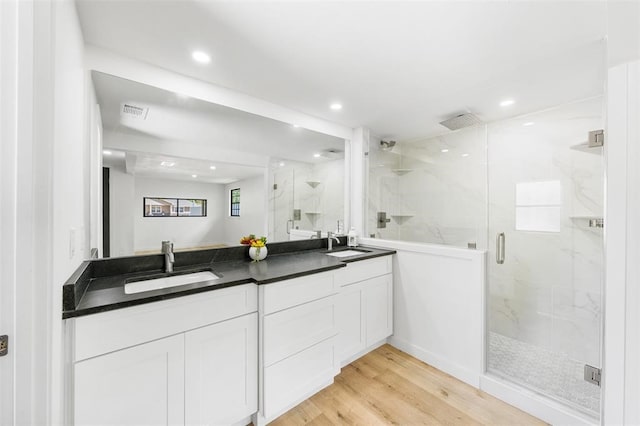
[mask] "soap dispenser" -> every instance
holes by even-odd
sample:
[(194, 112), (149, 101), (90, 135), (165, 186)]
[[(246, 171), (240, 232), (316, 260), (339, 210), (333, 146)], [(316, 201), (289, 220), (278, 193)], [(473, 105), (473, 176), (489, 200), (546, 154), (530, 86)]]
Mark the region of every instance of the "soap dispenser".
[(348, 235), (347, 242), (349, 247), (356, 247), (357, 245), (357, 235), (354, 227), (351, 227), (348, 233)]

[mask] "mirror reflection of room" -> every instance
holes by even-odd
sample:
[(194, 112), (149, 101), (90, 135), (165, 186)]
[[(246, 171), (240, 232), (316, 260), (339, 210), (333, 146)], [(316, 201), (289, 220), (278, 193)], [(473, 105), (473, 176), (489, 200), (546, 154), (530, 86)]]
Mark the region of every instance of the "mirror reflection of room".
[(93, 70), (92, 77), (98, 102), (100, 119), (96, 133), (101, 138), (103, 175), (103, 247), (100, 257), (111, 257), (160, 253), (159, 241), (172, 240), (176, 251), (215, 248), (238, 245), (241, 236), (252, 234), (264, 235), (272, 242), (309, 238), (320, 233), (344, 231), (344, 140), (252, 114), (99, 72)]

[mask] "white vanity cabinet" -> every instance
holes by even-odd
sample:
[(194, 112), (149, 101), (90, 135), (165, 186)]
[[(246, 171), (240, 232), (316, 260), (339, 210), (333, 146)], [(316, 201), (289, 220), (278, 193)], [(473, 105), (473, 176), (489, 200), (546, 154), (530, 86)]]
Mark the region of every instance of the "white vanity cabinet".
[(178, 425), (184, 422), (184, 339), (181, 334), (99, 356), (77, 363), (74, 370), (75, 383), (74, 420), (75, 425)]
[(349, 263), (347, 267), (336, 272), (336, 280), (340, 286), (337, 304), (339, 331), (336, 341), (337, 357), (341, 366), (345, 365), (369, 351), (393, 333), (393, 301), (392, 256), (384, 256), (376, 258)]
[(260, 286), (259, 291), (259, 338), (260, 410), (254, 422), (258, 425), (265, 424), (332, 383), (337, 371), (337, 359), (335, 355), (335, 337), (338, 332), (336, 305), (338, 288), (334, 278), (334, 271), (328, 271)]
[(257, 411), (258, 378), (257, 295), (256, 285), (249, 284), (76, 318), (69, 325), (75, 335), (73, 371), (73, 397), (72, 423), (78, 425), (159, 425), (220, 425), (247, 424), (251, 415)]

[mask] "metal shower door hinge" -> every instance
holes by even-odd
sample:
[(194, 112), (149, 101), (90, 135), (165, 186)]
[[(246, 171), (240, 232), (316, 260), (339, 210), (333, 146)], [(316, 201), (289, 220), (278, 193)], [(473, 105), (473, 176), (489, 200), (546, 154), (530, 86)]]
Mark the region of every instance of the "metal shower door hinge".
[(590, 131), (589, 134), (588, 142), (588, 146), (591, 148), (596, 147), (602, 147), (604, 143), (604, 130), (600, 129), (598, 130)]
[(592, 383), (598, 386), (600, 386), (601, 382), (601, 369), (599, 368), (588, 365), (584, 365), (584, 380), (588, 382)]
[(4, 356), (8, 354), (8, 336), (6, 335), (1, 335), (0, 338), (0, 356)]

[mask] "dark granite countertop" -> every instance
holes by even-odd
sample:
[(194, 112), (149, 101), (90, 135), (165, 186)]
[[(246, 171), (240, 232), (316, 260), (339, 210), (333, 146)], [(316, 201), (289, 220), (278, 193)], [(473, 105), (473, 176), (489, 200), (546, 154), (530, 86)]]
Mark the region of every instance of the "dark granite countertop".
[[(87, 315), (162, 300), (249, 283), (261, 285), (344, 267), (348, 263), (392, 254), (396, 251), (369, 247), (357, 247), (367, 251), (357, 255), (339, 258), (327, 255), (326, 239), (268, 244), (269, 254), (267, 258), (259, 262), (252, 262), (248, 256), (248, 247), (239, 247), (176, 253), (173, 276), (196, 271), (209, 270), (221, 278), (213, 280), (126, 295), (124, 288), (126, 282), (154, 275), (163, 276), (162, 268), (164, 260), (162, 255), (139, 256), (96, 260), (84, 262), (65, 284), (63, 290), (63, 319)], [(334, 251), (349, 249), (341, 238), (342, 245), (334, 248)]]

